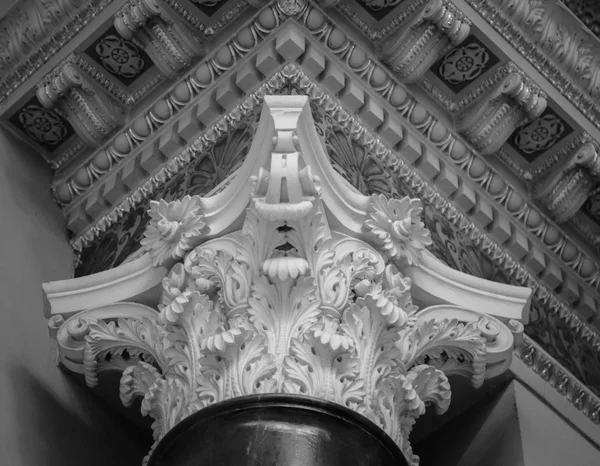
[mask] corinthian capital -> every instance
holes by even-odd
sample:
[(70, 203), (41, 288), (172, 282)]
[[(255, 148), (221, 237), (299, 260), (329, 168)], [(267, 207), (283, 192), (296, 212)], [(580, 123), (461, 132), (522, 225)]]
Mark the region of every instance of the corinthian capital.
[[(448, 408), (452, 394), (447, 375), (458, 374), (469, 377), (474, 387), (509, 368), (515, 333), (523, 330), (514, 320), (511, 328), (497, 318), (477, 311), (493, 295), (493, 288), (470, 276), (470, 286), (458, 271), (444, 283), (444, 270), (425, 250), (432, 240), (421, 220), (421, 202), (417, 199), (388, 199), (382, 196), (365, 197), (350, 187), (332, 167), (319, 140), (306, 96), (266, 96), (256, 138), (245, 161), (232, 180), (213, 195), (153, 204), (140, 257), (122, 267), (132, 276), (145, 276), (131, 292), (139, 295), (146, 283), (159, 284), (160, 298), (153, 308), (131, 303), (106, 304), (51, 323), (59, 345), (59, 357), (85, 376), (89, 386), (97, 385), (103, 370), (121, 367), (120, 393), (123, 404), (130, 405), (135, 397), (142, 397), (142, 414), (152, 416), (157, 455), (164, 455), (164, 439), (181, 421), (246, 395), (279, 394), (337, 404), (381, 428), (400, 458), (415, 466), (418, 462), (409, 442), (411, 427), (431, 403), (440, 414)], [(526, 302), (511, 298), (511, 312), (499, 304), (504, 321), (520, 317)], [(438, 292), (438, 298), (421, 310), (413, 301), (413, 286), (424, 294)], [(477, 303), (464, 300), (469, 293), (477, 293), (485, 289)], [(462, 305), (433, 303), (450, 302), (458, 296)], [(152, 271), (165, 271), (160, 282)], [(113, 283), (123, 283), (124, 276), (114, 277)]]

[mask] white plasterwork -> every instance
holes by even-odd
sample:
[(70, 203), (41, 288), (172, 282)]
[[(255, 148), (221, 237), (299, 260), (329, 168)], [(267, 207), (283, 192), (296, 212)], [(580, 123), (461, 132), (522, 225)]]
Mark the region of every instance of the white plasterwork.
[[(365, 196), (356, 191), (333, 169), (318, 137), (306, 96), (266, 96), (256, 137), (242, 166), (223, 188), (210, 197), (188, 196), (172, 202), (153, 201), (140, 257), (104, 273), (44, 286), (51, 307), (50, 332), (56, 341), (59, 361), (70, 370), (84, 375), (89, 386), (99, 383), (98, 374), (104, 369), (122, 370), (120, 393), (125, 406), (141, 395), (143, 414), (152, 416), (156, 443), (182, 419), (215, 402), (256, 393), (279, 392), (312, 396), (341, 404), (376, 422), (398, 445), (412, 465), (418, 464), (408, 439), (413, 424), (431, 403), (440, 414), (448, 408), (451, 396), (447, 375), (457, 374), (469, 377), (475, 387), (505, 371), (510, 365), (516, 335), (522, 334), (521, 320), (529, 303), (530, 290), (477, 279), (448, 268), (425, 251), (432, 240), (421, 219), (422, 206), (419, 199), (388, 199), (381, 195)], [(140, 305), (139, 294), (154, 290), (159, 281), (163, 287), (160, 299)], [(423, 306), (421, 310), (413, 302), (413, 294)]]

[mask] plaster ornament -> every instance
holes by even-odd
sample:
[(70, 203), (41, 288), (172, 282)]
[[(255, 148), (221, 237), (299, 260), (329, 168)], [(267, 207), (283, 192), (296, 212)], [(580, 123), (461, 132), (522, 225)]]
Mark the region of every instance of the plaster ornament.
[[(402, 81), (410, 83), (418, 81), (437, 60), (450, 50), (451, 46), (456, 46), (463, 42), (470, 33), (470, 23), (464, 16), (452, 3), (439, 0), (412, 0), (417, 6), (410, 5), (406, 8), (416, 10), (405, 22), (397, 34), (393, 34), (382, 43), (379, 50), (381, 60), (387, 64)], [(370, 2), (366, 4), (375, 10), (378, 2)]]
[(29, 137), (38, 143), (51, 146), (57, 146), (63, 142), (68, 135), (68, 129), (63, 119), (56, 113), (33, 103), (19, 110), (18, 118), (19, 122)]
[(142, 72), (146, 64), (140, 53), (138, 47), (132, 42), (115, 35), (110, 34), (102, 38), (96, 46), (95, 50), (104, 67), (112, 74), (126, 78), (134, 78)]
[(151, 201), (150, 220), (141, 243), (150, 253), (154, 260), (154, 265), (159, 265), (171, 258), (182, 258), (187, 251), (191, 249), (191, 242), (195, 239), (200, 237), (205, 230), (206, 225), (202, 214), (201, 199), (197, 196), (188, 196), (168, 204), (164, 200), (156, 201)]
[[(37, 95), (39, 101), (45, 108), (50, 110), (57, 107), (67, 119), (77, 134), (90, 146), (97, 147), (107, 140), (117, 128), (121, 126), (125, 118), (123, 106), (112, 97), (100, 86), (72, 63), (68, 62), (61, 64), (46, 76), (38, 86)], [(79, 180), (85, 184), (91, 181)]]
[[(532, 43), (542, 51), (547, 60), (552, 60), (572, 81), (578, 83), (594, 101), (598, 101), (600, 86), (599, 82), (600, 78), (597, 39), (585, 28), (580, 27), (579, 21), (563, 2), (556, 1), (528, 0), (524, 1), (510, 0), (491, 0), (509, 18), (511, 23), (519, 27), (522, 33), (530, 39)], [(589, 20), (592, 16), (584, 12), (591, 4), (575, 9), (583, 13), (581, 20)]]
[[(185, 70), (200, 56), (204, 53), (204, 47), (201, 35), (181, 21), (177, 13), (165, 2), (158, 0), (133, 0), (124, 5), (116, 14), (114, 20), (115, 29), (124, 39), (131, 40), (135, 39), (142, 44), (145, 51), (152, 60), (161, 73), (168, 77), (174, 77), (180, 72)], [(214, 5), (218, 2), (199, 2), (209, 5)]]
[(566, 164), (561, 164), (537, 183), (532, 191), (533, 199), (544, 207), (553, 220), (559, 223), (564, 223), (573, 217), (590, 196), (600, 181), (600, 163), (597, 146), (590, 142), (585, 142), (575, 149), (571, 154)]
[(456, 47), (443, 58), (442, 62), (439, 66), (438, 71), (443, 80), (450, 84), (457, 85), (467, 82), (471, 82), (479, 78), (486, 68), (486, 66), (490, 60), (490, 55), (488, 50), (479, 44), (475, 43), (471, 43), (460, 47)]
[(488, 92), (483, 94), (470, 105), (459, 112), (456, 122), (457, 130), (483, 155), (491, 155), (499, 149), (519, 126), (539, 116), (545, 110), (547, 103), (545, 94), (532, 82), (517, 72), (511, 72)]
[(307, 0), (277, 0), (276, 4), (279, 11), (285, 16), (292, 16), (299, 15), (307, 6)]
[(423, 209), (420, 200), (407, 198), (387, 200), (384, 194), (372, 195), (370, 219), (365, 222), (365, 227), (376, 237), (384, 251), (384, 255), (389, 259), (404, 260), (410, 265), (417, 265), (421, 252), (427, 246), (432, 244), (429, 231), (425, 227), (420, 217)]
[[(128, 406), (135, 397), (142, 396), (141, 413), (152, 416), (156, 443), (182, 419), (218, 401), (251, 394), (276, 392), (305, 395), (339, 403), (369, 418), (391, 436), (413, 466), (419, 463), (408, 442), (412, 426), (430, 403), (440, 414), (448, 408), (451, 394), (447, 376), (454, 373), (469, 377), (475, 387), (508, 368), (514, 343), (512, 331), (498, 319), (456, 305), (440, 304), (420, 310), (412, 303), (413, 279), (421, 261), (430, 262), (424, 248), (429, 237), (420, 220), (420, 200), (406, 198), (389, 201), (382, 197), (366, 197), (356, 191), (333, 169), (318, 139), (306, 96), (266, 96), (256, 138), (245, 161), (230, 181), (210, 197), (153, 204), (153, 222), (148, 226), (149, 252), (134, 261), (140, 269), (149, 259), (159, 266), (168, 263), (156, 257), (179, 258), (161, 282), (162, 294), (154, 309), (137, 304), (121, 303), (80, 312), (64, 322), (56, 321), (59, 352), (73, 370), (81, 363), (89, 386), (97, 385), (99, 371), (118, 368), (122, 373), (120, 388), (122, 402)], [(192, 233), (183, 245), (178, 243), (189, 226)]]

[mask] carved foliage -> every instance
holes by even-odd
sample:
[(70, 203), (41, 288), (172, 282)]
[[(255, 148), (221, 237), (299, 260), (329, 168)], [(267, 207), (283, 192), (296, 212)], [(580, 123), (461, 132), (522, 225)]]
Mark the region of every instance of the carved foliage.
[[(454, 320), (430, 321), (417, 325), (416, 310), (410, 298), (410, 283), (393, 264), (384, 265), (384, 258), (366, 243), (330, 233), (318, 202), (308, 214), (313, 221), (269, 221), (257, 214), (256, 208), (249, 208), (243, 230), (206, 243), (187, 254), (183, 263), (176, 264), (164, 282), (160, 313), (154, 321), (127, 319), (107, 324), (100, 322), (91, 325), (87, 341), (87, 381), (94, 383), (97, 360), (124, 352), (140, 361), (123, 372), (120, 395), (126, 404), (136, 395), (144, 396), (142, 411), (156, 419), (153, 425), (156, 441), (186, 416), (217, 401), (249, 394), (274, 391), (303, 394), (333, 401), (357, 410), (385, 429), (414, 461), (407, 438), (415, 418), (424, 412), (425, 402), (433, 402), (442, 413), (449, 405), (450, 391), (444, 371), (473, 374), (475, 384), (481, 384), (485, 370), (485, 342), (475, 321), (464, 325)], [(280, 265), (274, 273), (264, 265), (279, 259)], [(308, 268), (295, 267), (299, 261), (308, 259)]]
[[(312, 174), (298, 149), (298, 139), (292, 131), (282, 130), (274, 137), (269, 169), (259, 168), (241, 229), (207, 241), (186, 253), (163, 281), (163, 292), (155, 319), (124, 319), (109, 323), (91, 323), (85, 351), (86, 379), (93, 384), (102, 360), (127, 351), (129, 368), (124, 370), (120, 386), (123, 401), (129, 404), (133, 396), (143, 396), (142, 411), (154, 417), (154, 436), (157, 441), (186, 416), (213, 403), (233, 397), (268, 392), (304, 394), (342, 404), (361, 413), (383, 428), (399, 445), (413, 465), (418, 462), (407, 441), (413, 424), (431, 402), (441, 413), (449, 406), (450, 390), (445, 372), (471, 376), (475, 387), (485, 378), (490, 318), (466, 311), (452, 319), (453, 308), (418, 313), (410, 295), (411, 281), (403, 272), (408, 264), (417, 264), (429, 237), (419, 217), (421, 210), (420, 201), (408, 199), (389, 201), (379, 196), (364, 199), (368, 208), (362, 215), (365, 235), (373, 244), (330, 230), (327, 207), (320, 194), (320, 179)], [(146, 247), (153, 253), (156, 264), (165, 265), (204, 238), (204, 219), (211, 218), (211, 200), (195, 196), (168, 204), (151, 219)]]
[[(432, 401), (442, 413), (449, 404), (450, 390), (444, 372), (472, 373), (476, 386), (484, 377), (486, 345), (476, 321), (465, 325), (454, 320), (430, 321), (417, 324), (416, 311), (410, 296), (410, 281), (369, 245), (338, 234), (331, 236), (318, 201), (308, 215), (313, 221), (270, 221), (259, 215), (254, 207), (249, 208), (243, 230), (208, 242), (188, 253), (183, 263), (176, 264), (164, 282), (160, 313), (154, 321), (120, 320), (116, 323), (94, 323), (87, 338), (87, 382), (95, 381), (96, 360), (124, 351), (141, 361), (123, 372), (120, 395), (127, 404), (136, 395), (144, 396), (142, 411), (154, 418), (155, 439), (159, 439), (184, 417), (217, 401), (253, 393), (280, 392), (304, 394), (340, 403), (364, 414), (387, 431), (412, 459), (408, 437), (414, 419), (424, 412), (426, 402)], [(280, 262), (274, 273), (264, 264)], [(302, 259), (309, 263), (307, 269), (296, 266)]]

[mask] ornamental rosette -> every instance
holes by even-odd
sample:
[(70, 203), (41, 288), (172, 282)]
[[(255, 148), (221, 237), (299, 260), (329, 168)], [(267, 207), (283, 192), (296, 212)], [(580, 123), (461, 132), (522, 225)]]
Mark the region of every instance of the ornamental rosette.
[(419, 264), (422, 252), (426, 247), (432, 244), (430, 233), (420, 218), (423, 208), (420, 200), (407, 197), (400, 199), (387, 199), (384, 194), (371, 196), (369, 217), (364, 224), (366, 229), (375, 239), (385, 258), (394, 261), (405, 261), (408, 265), (415, 266)]
[(151, 207), (149, 211), (150, 220), (141, 243), (152, 256), (154, 265), (158, 266), (170, 259), (183, 258), (186, 252), (192, 248), (193, 240), (201, 237), (206, 230), (206, 225), (202, 211), (200, 196), (188, 196), (172, 202), (167, 202), (162, 199), (158, 201), (151, 201)]

